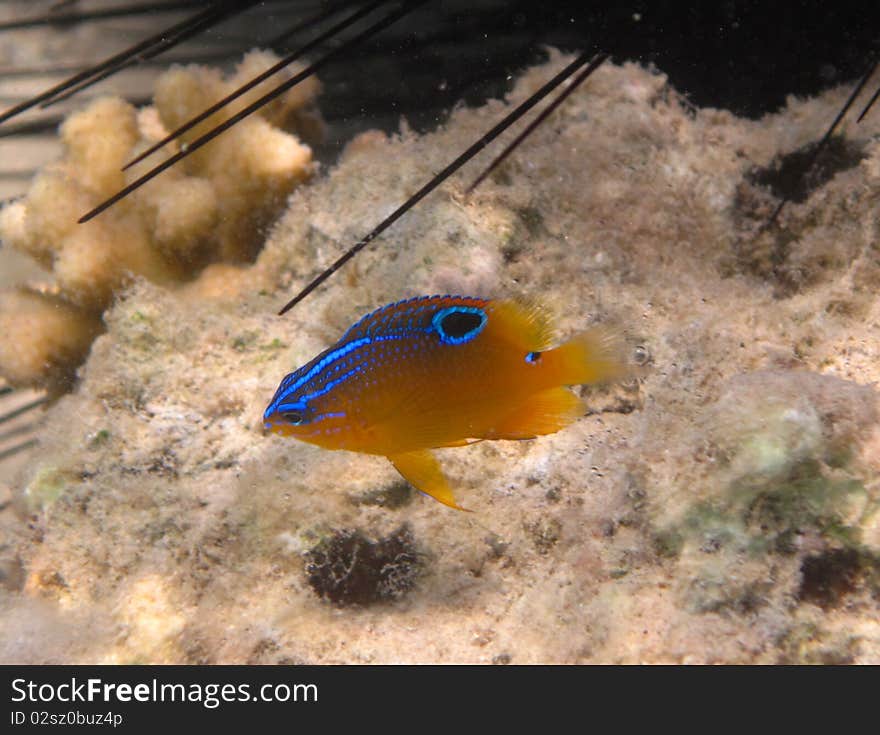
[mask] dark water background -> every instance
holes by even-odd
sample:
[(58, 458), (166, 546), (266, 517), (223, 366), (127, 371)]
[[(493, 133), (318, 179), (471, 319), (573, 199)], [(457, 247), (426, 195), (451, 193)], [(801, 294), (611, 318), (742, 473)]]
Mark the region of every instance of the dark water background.
[[(405, 115), (418, 130), (428, 128), (461, 98), (472, 105), (499, 94), (508, 86), (508, 77), (544, 56), (541, 46), (548, 45), (571, 51), (590, 49), (609, 51), (615, 60), (631, 59), (651, 63), (670, 76), (673, 85), (699, 106), (722, 107), (753, 118), (783, 106), (787, 94), (808, 95), (862, 75), (871, 62), (880, 42), (880, 3), (774, 2), (751, 0), (693, 3), (671, 2), (536, 2), (532, 0), (438, 0), (423, 7), (387, 31), (358, 54), (357, 69), (335, 66), (322, 75), (327, 84), (321, 110), (331, 119), (370, 114), (382, 119), (392, 110)], [(353, 76), (362, 82), (353, 88)]]
[[(530, 0), (430, 0), (347, 57), (333, 62), (319, 72), (325, 87), (319, 103), (328, 126), (328, 139), (316, 151), (320, 159), (330, 163), (346, 141), (363, 128), (397, 131), (402, 115), (415, 130), (428, 131), (444, 121), (454, 104), (481, 105), (487, 98), (503, 96), (521, 70), (546, 58), (547, 45), (568, 51), (599, 50), (610, 52), (614, 61), (637, 60), (667, 73), (673, 85), (697, 106), (721, 107), (752, 118), (780, 108), (788, 94), (811, 95), (827, 87), (856, 80), (872, 63), (880, 50), (880, 2), (722, 0), (718, 2), (681, 3), (670, 0), (627, 2), (561, 2)], [(277, 37), (280, 31), (325, 9), (338, 8), (337, 14), (323, 28), (366, 3), (347, 0), (267, 0), (145, 64), (150, 67), (166, 65), (175, 57), (231, 68), (245, 51)], [(64, 13), (88, 15), (94, 8), (141, 8), (139, 13), (81, 21), (101, 24), (101, 37), (114, 53), (210, 5), (206, 2), (123, 0), (80, 0), (63, 4), (54, 22), (43, 27), (61, 56), (44, 60), (48, 66), (93, 63), (110, 53), (63, 43), (65, 38), (76, 39), (80, 23), (63, 19)], [(85, 102), (80, 94), (69, 107), (51, 108), (45, 118), (30, 113), (0, 127), (0, 136), (14, 136), (20, 132), (52, 135), (66, 112)], [(46, 14), (51, 2), (0, 1), (15, 26)], [(315, 60), (395, 5), (391, 3), (308, 57)], [(314, 36), (306, 31), (273, 48), (280, 54), (288, 53)], [(137, 106), (150, 99), (148, 88), (134, 92), (121, 88)], [(14, 71), (16, 53), (7, 45), (1, 68)], [(29, 29), (0, 27), (2, 42)], [(48, 78), (44, 87), (65, 77)]]
[[(546, 58), (546, 45), (570, 51), (591, 49), (611, 52), (614, 61), (634, 60), (653, 65), (668, 74), (673, 85), (696, 105), (726, 108), (739, 115), (755, 118), (783, 107), (787, 94), (807, 96), (844, 82), (855, 82), (872, 64), (880, 47), (880, 2), (762, 2), (758, 0), (726, 0), (722, 2), (538, 2), (534, 0), (432, 0), (359, 49), (350, 63), (334, 63), (320, 73), (325, 85), (320, 105), (331, 134), (320, 157), (326, 160), (354, 133), (369, 126), (395, 132), (402, 115), (415, 130), (426, 131), (436, 127), (459, 100), (473, 106), (504, 94), (519, 71)], [(256, 19), (211, 31), (215, 35), (250, 33), (252, 40), (274, 33), (295, 5), (297, 12), (315, 11), (322, 3), (269, 3), (244, 17)]]

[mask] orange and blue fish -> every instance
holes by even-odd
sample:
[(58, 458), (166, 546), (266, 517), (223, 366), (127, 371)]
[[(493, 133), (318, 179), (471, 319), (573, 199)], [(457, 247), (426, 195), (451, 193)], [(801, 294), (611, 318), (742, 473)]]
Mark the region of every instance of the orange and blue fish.
[(521, 440), (556, 432), (586, 413), (582, 400), (565, 386), (611, 381), (626, 372), (609, 333), (599, 330), (585, 331), (554, 348), (550, 322), (538, 307), (513, 301), (445, 295), (418, 297), (384, 306), (353, 324), (337, 343), (282, 380), (263, 417), (267, 430), (331, 449), (342, 449), (386, 456), (404, 478), (421, 491), (450, 507), (461, 508), (430, 449), (461, 446), (480, 440)]

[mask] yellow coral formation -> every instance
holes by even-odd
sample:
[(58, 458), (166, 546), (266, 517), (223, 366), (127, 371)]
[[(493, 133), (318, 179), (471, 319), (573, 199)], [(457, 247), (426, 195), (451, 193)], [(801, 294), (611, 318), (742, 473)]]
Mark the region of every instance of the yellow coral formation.
[[(263, 241), (263, 229), (276, 213), (292, 189), (312, 172), (311, 150), (276, 126), (287, 123), (297, 110), (309, 106), (319, 91), (318, 80), (308, 79), (254, 115), (243, 120), (219, 137), (185, 159), (177, 177), (186, 181), (191, 177), (209, 181), (217, 202), (214, 208), (206, 207), (206, 212), (222, 209), (223, 217), (216, 216), (211, 222), (215, 253), (221, 261), (250, 261)], [(198, 66), (174, 67), (156, 82), (155, 103), (160, 123), (154, 130), (163, 137), (276, 62), (272, 53), (256, 51), (245, 56), (236, 73), (225, 81), (217, 70)], [(225, 121), (277, 85), (279, 77), (273, 76), (183, 134), (180, 142), (189, 144), (213, 127)], [(158, 194), (165, 186), (157, 180), (144, 188), (144, 198), (171, 197), (172, 193)], [(157, 162), (153, 156), (132, 169), (132, 178), (139, 176)], [(167, 222), (157, 222), (167, 232)]]
[(63, 165), (79, 186), (98, 195), (112, 193), (123, 185), (124, 179), (121, 169), (139, 136), (135, 108), (120, 98), (101, 98), (84, 110), (69, 116), (61, 126), (60, 133), (67, 155)]
[(23, 289), (18, 289), (0, 294), (0, 347), (0, 373), (13, 385), (26, 385), (31, 383), (35, 375), (42, 376), (43, 383), (50, 387), (60, 387), (71, 377), (68, 366), (79, 364), (87, 353), (92, 340), (100, 332), (101, 321), (57, 297)]
[(182, 288), (180, 294), (184, 299), (190, 299), (195, 302), (204, 301), (232, 301), (240, 299), (248, 293), (260, 288), (263, 281), (250, 267), (223, 263), (216, 263), (206, 267), (198, 279)]
[[(289, 192), (313, 172), (311, 149), (277, 126), (314, 128), (312, 105), (320, 86), (311, 78), (245, 120), (98, 217), (82, 225), (76, 222), (83, 214), (180, 149), (175, 143), (128, 171), (121, 170), (129, 159), (278, 60), (272, 53), (258, 51), (247, 54), (234, 75), (225, 80), (218, 70), (198, 66), (174, 67), (157, 80), (154, 107), (139, 111), (119, 98), (103, 98), (67, 118), (59, 130), (66, 156), (37, 175), (26, 198), (0, 211), (0, 239), (52, 271), (59, 293), (54, 312), (27, 302), (27, 318), (34, 326), (29, 333), (16, 329), (16, 344), (8, 336), (0, 347), (0, 373), (16, 383), (43, 386), (71, 372), (89, 349), (84, 335), (94, 334), (99, 315), (135, 276), (163, 285), (189, 281), (210, 263), (243, 263), (254, 257), (264, 239), (264, 231), (284, 203)], [(277, 74), (181, 137), (182, 145), (234, 114), (278, 83)], [(14, 322), (18, 317), (11, 307), (24, 307), (21, 294), (3, 299), (2, 322)], [(223, 294), (239, 290), (218, 287), (216, 270), (209, 286), (196, 292)], [(54, 336), (62, 321), (70, 336), (64, 341)], [(50, 314), (45, 325), (40, 325), (40, 314)], [(51, 335), (47, 346), (40, 343), (46, 334)], [(20, 360), (9, 357), (20, 351)]]

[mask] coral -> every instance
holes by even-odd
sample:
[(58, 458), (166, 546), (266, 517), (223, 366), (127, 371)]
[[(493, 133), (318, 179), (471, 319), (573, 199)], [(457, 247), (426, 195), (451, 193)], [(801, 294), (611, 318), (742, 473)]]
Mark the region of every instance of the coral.
[(0, 292), (0, 372), (12, 385), (29, 385), (37, 375), (44, 385), (56, 391), (68, 388), (73, 376), (73, 370), (86, 355), (93, 339), (101, 330), (100, 319), (65, 300), (54, 295), (22, 289)]
[[(309, 148), (280, 127), (307, 123), (319, 83), (312, 78), (244, 121), (97, 218), (79, 226), (77, 218), (180, 148), (179, 141), (124, 173), (121, 168), (132, 156), (278, 60), (271, 53), (255, 52), (246, 55), (235, 74), (226, 80), (215, 70), (197, 66), (174, 67), (157, 80), (155, 106), (138, 111), (119, 98), (102, 98), (68, 117), (59, 129), (66, 155), (37, 175), (25, 199), (6, 206), (0, 214), (0, 238), (47, 268), (57, 286), (56, 319), (30, 305), (25, 312), (31, 323), (47, 322), (27, 334), (16, 333), (15, 347), (36, 357), (13, 364), (0, 358), (0, 374), (19, 385), (58, 386), (57, 374), (71, 375), (88, 350), (88, 334), (94, 336), (101, 311), (137, 276), (165, 286), (192, 280), (210, 262), (238, 263), (252, 259), (262, 243), (262, 232), (279, 210), (288, 194), (314, 171)], [(195, 134), (224, 121), (269, 88), (265, 82), (182, 137), (183, 144), (193, 141)], [(207, 285), (193, 287), (200, 296), (226, 296), (232, 289), (217, 289), (217, 272), (210, 273)], [(15, 321), (23, 296), (6, 298), (0, 318)], [(70, 331), (65, 340), (56, 336), (61, 320)], [(13, 349), (4, 334), (3, 352)]]
[[(21, 637), (0, 647), (4, 661), (283, 662), (312, 663), (672, 663), (880, 662), (876, 561), (880, 552), (880, 316), (876, 203), (880, 117), (842, 128), (847, 150), (863, 151), (861, 162), (811, 186), (805, 200), (788, 202), (781, 222), (785, 250), (769, 235), (767, 254), (812, 270), (792, 289), (747, 246), (771, 195), (748, 176), (815, 139), (850, 93), (840, 87), (756, 121), (685, 104), (660, 74), (632, 64), (603, 66), (478, 189), (465, 197), (474, 169), (447, 181), (282, 319), (275, 314), (286, 300), (475, 139), (565, 63), (556, 55), (518, 80), (509, 100), (456, 109), (443, 127), (427, 135), (365, 133), (351, 143), (336, 166), (296, 190), (254, 263), (213, 263), (198, 280), (175, 289), (139, 278), (103, 314), (106, 332), (95, 340), (75, 390), (55, 403), (37, 455), (8, 485), (23, 518), (2, 552), (15, 579), (2, 603), (3, 628)], [(580, 389), (590, 413), (558, 433), (520, 442), (489, 442), (438, 451), (440, 462), (472, 513), (457, 513), (406, 489), (384, 458), (326, 450), (262, 432), (261, 415), (280, 378), (334, 342), (357, 317), (386, 302), (437, 291), (539, 299), (556, 313), (560, 339), (600, 322), (618, 331), (640, 368), (626, 386)], [(746, 212), (742, 192), (758, 207)]]

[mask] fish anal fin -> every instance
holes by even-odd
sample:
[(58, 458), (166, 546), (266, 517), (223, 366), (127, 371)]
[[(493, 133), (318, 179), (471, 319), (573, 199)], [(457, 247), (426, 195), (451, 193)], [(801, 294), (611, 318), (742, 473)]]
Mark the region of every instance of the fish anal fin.
[(583, 416), (585, 412), (584, 404), (579, 397), (566, 388), (558, 387), (538, 392), (531, 396), (501, 420), (486, 439), (527, 439), (556, 432)]
[(439, 502), (457, 510), (467, 510), (456, 503), (453, 493), (435, 457), (426, 449), (393, 455), (388, 457), (399, 473), (418, 490), (430, 496)]

